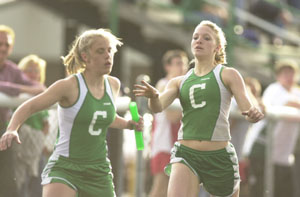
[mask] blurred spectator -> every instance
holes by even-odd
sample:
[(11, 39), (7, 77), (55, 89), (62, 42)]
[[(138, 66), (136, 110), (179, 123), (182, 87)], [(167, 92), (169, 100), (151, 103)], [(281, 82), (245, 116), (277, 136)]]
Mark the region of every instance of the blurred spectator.
[[(15, 63), (7, 59), (11, 53), (13, 48), (15, 38), (15, 34), (13, 30), (9, 27), (5, 25), (0, 25), (0, 92), (7, 94), (11, 96), (18, 96), (22, 92), (34, 94), (38, 94), (44, 90), (44, 87), (38, 84), (33, 82), (25, 76)], [(0, 172), (1, 176), (0, 183), (0, 197), (13, 197), (17, 196), (17, 191), (15, 179), (13, 170), (14, 168), (11, 150), (0, 151)], [(4, 107), (0, 107), (0, 137), (5, 131), (7, 123), (10, 118), (11, 114), (11, 109)]]
[[(292, 167), (294, 164), (294, 158), (293, 154), (297, 141), (299, 129), (299, 123), (287, 118), (276, 121), (273, 132), (273, 154), (272, 156), (275, 169), (274, 195), (276, 197), (289, 196), (293, 196), (293, 176)], [(263, 101), (266, 106), (266, 109), (278, 106), (288, 106), (300, 109), (300, 92), (296, 85), (298, 70), (298, 66), (296, 62), (292, 60), (280, 60), (275, 64), (276, 79), (277, 81), (268, 86), (263, 95)], [(264, 125), (260, 126), (261, 132), (260, 136), (256, 140), (255, 144), (253, 145), (252, 152), (250, 156), (250, 191), (253, 197), (258, 197), (263, 196), (264, 188), (263, 190), (264, 180), (264, 169), (261, 167), (264, 166), (264, 158), (266, 123)]]
[[(23, 124), (19, 130), (20, 134), (20, 140), (22, 141), (22, 145), (13, 146), (14, 150), (17, 154), (15, 163), (19, 164), (15, 168), (16, 182), (19, 190), (23, 197), (38, 197), (42, 196), (42, 191), (40, 174), (41, 174), (40, 162), (45, 143), (45, 138), (48, 133), (49, 128), (48, 117), (48, 111), (45, 110), (37, 113), (32, 116)], [(46, 72), (46, 61), (42, 59), (36, 55), (28, 55), (21, 60), (18, 65), (20, 69), (24, 72), (29, 79), (42, 85), (44, 85)]]
[[(160, 113), (154, 114), (153, 131), (151, 145), (151, 171), (153, 175), (153, 184), (150, 193), (150, 197), (154, 197), (167, 196), (167, 190), (169, 178), (164, 172), (164, 168), (170, 161), (170, 152), (174, 143), (177, 139), (177, 133), (179, 129), (182, 111), (178, 101), (177, 107), (174, 101), (174, 105), (169, 107), (168, 109)], [(165, 88), (168, 81), (173, 78), (182, 75), (186, 73), (188, 68), (188, 58), (185, 52), (178, 50), (168, 50), (164, 55), (162, 60), (164, 69), (166, 73), (166, 76), (157, 82), (156, 87), (160, 92), (163, 92)]]

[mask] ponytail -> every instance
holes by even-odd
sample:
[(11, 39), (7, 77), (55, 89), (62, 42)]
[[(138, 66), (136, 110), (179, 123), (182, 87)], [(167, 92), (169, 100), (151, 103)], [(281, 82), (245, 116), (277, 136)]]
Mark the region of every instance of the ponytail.
[(74, 41), (70, 51), (69, 52), (65, 57), (62, 56), (63, 63), (65, 66), (68, 74), (74, 74), (84, 69), (85, 68), (85, 64), (83, 61), (79, 52), (79, 47), (80, 37), (76, 37), (78, 38)]

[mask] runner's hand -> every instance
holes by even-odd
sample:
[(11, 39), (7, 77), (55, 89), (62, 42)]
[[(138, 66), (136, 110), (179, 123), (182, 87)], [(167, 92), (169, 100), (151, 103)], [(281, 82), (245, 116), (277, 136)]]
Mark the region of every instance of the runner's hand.
[(18, 132), (16, 130), (14, 131), (6, 131), (3, 135), (0, 140), (0, 151), (6, 150), (7, 148), (11, 147), (13, 140), (14, 140), (19, 144), (21, 144), (21, 142), (19, 138)]
[(159, 91), (152, 86), (150, 84), (143, 80), (143, 81), (140, 82), (144, 85), (139, 85), (137, 84), (133, 86), (136, 88), (133, 92), (135, 95), (136, 96), (143, 96), (149, 98), (158, 98), (159, 94)]

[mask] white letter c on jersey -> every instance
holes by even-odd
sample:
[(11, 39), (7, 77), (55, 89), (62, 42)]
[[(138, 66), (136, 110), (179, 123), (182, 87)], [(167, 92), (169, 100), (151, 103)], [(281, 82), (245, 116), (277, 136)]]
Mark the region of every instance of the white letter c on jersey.
[(102, 130), (100, 127), (98, 130), (94, 130), (94, 126), (98, 117), (98, 116), (102, 116), (103, 118), (107, 118), (107, 112), (105, 111), (97, 111), (95, 112), (94, 112), (92, 121), (91, 122), (89, 126), (89, 133), (94, 136), (100, 135), (102, 131)]
[(206, 105), (206, 101), (202, 101), (200, 104), (196, 104), (194, 94), (194, 92), (196, 88), (205, 89), (206, 87), (206, 83), (201, 83), (203, 84), (196, 84), (191, 87), (189, 93), (189, 95), (192, 107), (195, 108), (200, 108), (205, 106)]

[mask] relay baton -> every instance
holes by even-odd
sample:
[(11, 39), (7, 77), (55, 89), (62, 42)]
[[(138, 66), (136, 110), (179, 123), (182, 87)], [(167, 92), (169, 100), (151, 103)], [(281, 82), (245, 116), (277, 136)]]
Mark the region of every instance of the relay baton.
[[(143, 136), (143, 132), (141, 131), (139, 131), (135, 130), (135, 134), (136, 144), (137, 150), (143, 150), (144, 148)], [(136, 102), (130, 102), (130, 103), (129, 107), (132, 118), (135, 122), (138, 122), (139, 121), (139, 117), (138, 110)]]

